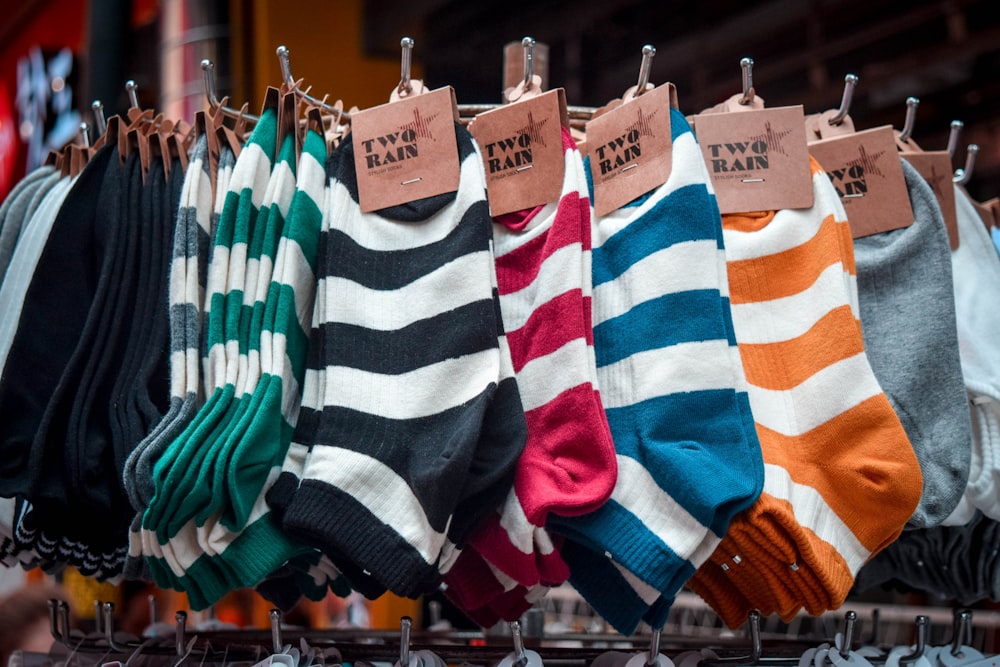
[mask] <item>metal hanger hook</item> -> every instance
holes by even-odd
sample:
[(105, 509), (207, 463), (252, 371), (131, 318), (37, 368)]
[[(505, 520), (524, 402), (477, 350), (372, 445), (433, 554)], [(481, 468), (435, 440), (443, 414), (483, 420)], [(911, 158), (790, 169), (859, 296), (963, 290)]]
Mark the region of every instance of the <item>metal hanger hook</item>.
[(301, 90), (293, 76), (290, 67), (290, 51), (285, 45), (279, 45), (276, 49), (276, 54), (279, 60), (282, 79), (289, 89), (293, 90), (297, 96), (309, 104), (315, 106), (328, 113), (337, 115), (339, 124), (341, 117), (347, 118), (348, 114), (345, 113), (333, 106), (326, 104), (325, 100), (320, 100), (308, 94), (308, 91)]
[(522, 40), (522, 46), (524, 49), (524, 86), (525, 90), (531, 89), (532, 79), (534, 75), (534, 48), (536, 44), (536, 40), (529, 36), (525, 36)]
[(658, 628), (652, 630), (648, 655), (645, 663), (646, 667), (655, 667), (658, 663), (658, 657), (660, 649), (662, 629)]
[(103, 104), (100, 100), (94, 100), (91, 106), (94, 114), (95, 120), (96, 137), (98, 138), (105, 134), (107, 127)]
[(841, 658), (848, 659), (853, 643), (857, 613), (852, 610), (845, 613), (845, 627), (842, 639), (842, 644), (839, 650)]
[[(59, 623), (59, 614), (58, 599), (49, 599), (48, 603), (50, 632), (55, 640), (59, 641), (61, 643), (66, 644), (68, 637), (64, 636), (63, 631), (60, 630)], [(68, 635), (68, 630), (66, 634)]]
[(200, 64), (204, 74), (204, 82), (206, 97), (210, 107), (213, 112), (218, 111), (231, 118), (245, 118), (253, 122), (257, 122), (260, 117), (224, 106), (217, 97), (216, 84), (214, 74), (214, 63), (208, 59), (203, 59)]
[(950, 130), (946, 149), (950, 156), (954, 156), (957, 146), (960, 133), (964, 126), (963, 122), (959, 120), (953, 120), (950, 125)]
[(403, 616), (400, 620), (400, 667), (408, 667), (410, 660), (410, 645), (412, 625), (412, 619), (408, 616)]
[(918, 98), (910, 96), (906, 100), (907, 109), (903, 129), (900, 131), (899, 138), (904, 143), (908, 142), (912, 134), (915, 124), (916, 112), (920, 102)]
[[(961, 652), (962, 646), (968, 644), (971, 637), (971, 631), (972, 611), (969, 609), (957, 609), (954, 613), (954, 634), (950, 651), (953, 656), (958, 656)], [(975, 150), (978, 151), (978, 145)]]
[(964, 168), (956, 170), (953, 181), (960, 185), (965, 185), (970, 181), (979, 149), (978, 144), (969, 144), (967, 148), (966, 160)]
[(520, 621), (513, 621), (509, 623), (511, 631), (513, 644), (514, 644), (514, 667), (518, 667), (527, 663), (527, 657), (521, 632)]
[(186, 649), (186, 629), (187, 613), (183, 611), (177, 611), (175, 614), (175, 652), (178, 657), (184, 656)]
[(642, 46), (642, 58), (640, 66), (638, 82), (635, 95), (638, 96), (646, 91), (646, 87), (649, 82), (651, 65), (651, 61), (656, 54), (656, 48), (649, 44)]
[(283, 45), (279, 45), (276, 49), (276, 54), (279, 60), (279, 67), (280, 65), (282, 79), (289, 88), (295, 88), (295, 83), (290, 71), (289, 50)]
[(911, 654), (899, 657), (899, 664), (905, 664), (911, 663), (922, 657), (925, 651), (930, 624), (929, 616), (919, 615), (915, 618), (916, 636), (915, 649)]
[(400, 42), (401, 52), (401, 79), (397, 91), (400, 96), (412, 93), (411, 77), (412, 63), (412, 52), (414, 45), (414, 40), (409, 37), (403, 37)]
[(742, 95), (739, 101), (740, 105), (748, 105), (752, 103), (755, 97), (755, 91), (753, 85), (753, 80), (752, 73), (754, 62), (752, 58), (743, 57), (740, 62), (742, 73)]
[(125, 87), (128, 94), (130, 106), (131, 108), (138, 109), (139, 105), (136, 92), (138, 87), (135, 81), (131, 79), (125, 82)]
[(845, 77), (845, 84), (841, 102), (837, 112), (829, 120), (829, 125), (840, 125), (848, 115), (853, 98), (854, 91), (859, 80), (858, 76), (853, 74), (847, 74)]
[(104, 635), (108, 645), (114, 652), (126, 652), (128, 649), (117, 644), (114, 638), (114, 611), (115, 605), (111, 602), (105, 602), (103, 606), (103, 615)]
[(272, 644), (273, 654), (281, 654), (283, 647), (283, 640), (281, 630), (281, 612), (277, 609), (271, 609), (269, 615), (271, 630)]
[(203, 59), (200, 64), (203, 71), (204, 82), (207, 101), (212, 109), (217, 109), (220, 105), (217, 95), (214, 74), (214, 63), (208, 59)]

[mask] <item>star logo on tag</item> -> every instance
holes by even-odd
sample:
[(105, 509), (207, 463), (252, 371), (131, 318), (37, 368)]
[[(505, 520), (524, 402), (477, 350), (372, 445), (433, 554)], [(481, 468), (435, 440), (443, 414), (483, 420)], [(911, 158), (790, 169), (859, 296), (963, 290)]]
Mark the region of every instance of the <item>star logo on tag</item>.
[(404, 124), (399, 127), (401, 132), (411, 132), (417, 138), (427, 138), (433, 141), (434, 139), (431, 123), (440, 115), (436, 113), (427, 117), (423, 117), (418, 106), (418, 108), (413, 109), (413, 120), (409, 123)]
[(787, 156), (788, 154), (783, 144), (783, 140), (792, 133), (789, 130), (779, 131), (774, 130), (770, 121), (765, 122), (765, 132), (751, 138), (751, 142), (761, 142), (765, 146), (765, 150), (771, 150), (782, 155)]
[(528, 124), (519, 130), (520, 134), (525, 135), (529, 138), (531, 143), (546, 146), (544, 136), (542, 130), (549, 119), (544, 119), (540, 122), (536, 122), (532, 113), (528, 112)]

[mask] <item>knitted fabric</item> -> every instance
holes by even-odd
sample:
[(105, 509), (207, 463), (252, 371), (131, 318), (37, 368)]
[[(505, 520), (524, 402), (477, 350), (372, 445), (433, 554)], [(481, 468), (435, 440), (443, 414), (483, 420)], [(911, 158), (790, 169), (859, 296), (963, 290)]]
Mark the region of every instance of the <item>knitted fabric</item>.
[(321, 413), (306, 418), (305, 397), (301, 425), (317, 431), (298, 486), (289, 500), (281, 500), (285, 530), (323, 551), (347, 575), (353, 586), (366, 594), (364, 578), (372, 579), (371, 593), (384, 587), (401, 596), (417, 596), (435, 589), (439, 579), (437, 560), (446, 541), (460, 545), (509, 491), (516, 462), (525, 444), (524, 418), (499, 315), (491, 241), (492, 236), (481, 157), (466, 130), (456, 124), (461, 174), (458, 192), (366, 214), (359, 208), (352, 142), (344, 142), (328, 157), (329, 193), (323, 219), (329, 219), (326, 263), (318, 268), (325, 296), (320, 370), (326, 374)]
[(622, 633), (631, 633), (661, 595), (664, 601), (654, 613), (663, 615), (676, 594), (721, 539), (732, 516), (757, 499), (762, 481), (760, 450), (752, 424), (731, 326), (722, 263), (724, 258), (718, 209), (697, 141), (683, 115), (671, 109), (672, 161), (670, 176), (664, 184), (632, 205), (592, 221), (593, 322), (598, 384), (617, 453), (618, 479), (611, 497), (600, 509), (577, 517), (550, 516), (549, 527), (567, 538), (561, 552), (571, 569), (570, 581), (601, 617)]
[[(841, 606), (857, 573), (868, 558), (896, 539), (918, 503), (922, 486), (920, 468), (905, 432), (868, 364), (858, 319), (853, 243), (842, 205), (827, 175), (811, 160), (814, 206), (808, 209), (723, 216), (732, 315), (765, 464), (764, 492), (753, 506), (735, 517), (725, 538), (689, 584), (704, 598), (731, 628), (742, 624), (753, 607), (788, 618), (804, 606), (812, 615)], [(715, 585), (722, 578), (728, 585)]]

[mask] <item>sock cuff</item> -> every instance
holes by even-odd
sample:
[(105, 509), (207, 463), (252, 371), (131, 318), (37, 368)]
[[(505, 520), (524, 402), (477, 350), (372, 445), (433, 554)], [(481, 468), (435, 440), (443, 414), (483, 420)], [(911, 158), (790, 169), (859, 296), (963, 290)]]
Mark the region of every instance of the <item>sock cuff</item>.
[(416, 597), (433, 591), (439, 579), (436, 562), (440, 547), (427, 542), (423, 553), (357, 499), (339, 489), (307, 478), (301, 484), (285, 514), (284, 527), (286, 531), (323, 551), (331, 544), (337, 545), (337, 554), (348, 560), (396, 594), (403, 597)]
[(507, 590), (504, 584), (497, 578), (484, 557), (474, 550), (465, 548), (460, 554), (449, 571), (444, 575), (443, 580), (449, 598), (464, 611), (474, 610), (487, 605)]
[(562, 554), (570, 569), (570, 585), (578, 591), (597, 614), (625, 636), (634, 633), (647, 610), (660, 596), (659, 592), (646, 585), (623, 567), (611, 560), (605, 553), (594, 551), (586, 546), (567, 540), (562, 549)]
[[(838, 608), (842, 604), (853, 585), (855, 575), (873, 554), (860, 543), (838, 517), (813, 499), (797, 498), (791, 503), (772, 496), (766, 490), (749, 514), (740, 516), (730, 527), (731, 531), (741, 531), (740, 525), (744, 520), (752, 524), (756, 530), (776, 540), (786, 539), (781, 536), (786, 534), (794, 543), (802, 562), (782, 564), (787, 567), (809, 568), (831, 601), (830, 609)], [(889, 541), (894, 540), (902, 530), (902, 524)]]

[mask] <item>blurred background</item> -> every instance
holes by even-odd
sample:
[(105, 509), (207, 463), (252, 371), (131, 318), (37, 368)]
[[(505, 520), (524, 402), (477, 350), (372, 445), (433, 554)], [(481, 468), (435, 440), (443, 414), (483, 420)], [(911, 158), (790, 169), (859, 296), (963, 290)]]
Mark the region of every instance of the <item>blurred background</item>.
[[(285, 0), (16, 0), (0, 11), (0, 197), (50, 151), (74, 139), (81, 121), (92, 121), (92, 103), (99, 99), (107, 116), (124, 111), (130, 105), (124, 82), (134, 80), (140, 105), (189, 122), (207, 103), (201, 60), (212, 60), (219, 96), (228, 96), (230, 106), (259, 110), (266, 88), (282, 83), (276, 47), (288, 47), (293, 72), (315, 96), (362, 108), (384, 103), (400, 78), (400, 37), (414, 38), (413, 75), (432, 87), (453, 86), (460, 104), (500, 103), (507, 68), (516, 81), (523, 67), (518, 44), (524, 35), (536, 39), (536, 73), (543, 74), (546, 88), (564, 87), (570, 105), (598, 107), (636, 83), (643, 44), (656, 46), (649, 80), (676, 83), (682, 112), (692, 115), (741, 91), (740, 58), (752, 57), (754, 88), (769, 106), (802, 104), (807, 115), (839, 106), (848, 73), (859, 77), (849, 112), (858, 130), (883, 125), (903, 126), (908, 96), (919, 100), (912, 138), (925, 150), (944, 150), (953, 120), (963, 123), (952, 167), (964, 166), (969, 143), (980, 148), (967, 188), (980, 202), (1000, 194), (1000, 17), (995, 0), (700, 0), (696, 2), (621, 0), (522, 3), (496, 0)], [(185, 606), (181, 596), (140, 586), (120, 587), (94, 583), (68, 571), (58, 582), (74, 600), (78, 617), (93, 619), (93, 600), (116, 600), (123, 620), (142, 627), (151, 622), (150, 595), (165, 612)], [(428, 602), (387, 598), (377, 601), (336, 601), (304, 607), (298, 621), (305, 624), (349, 623), (374, 627), (397, 627), (401, 615), (427, 616)], [(250, 592), (233, 595), (211, 611), (227, 623), (266, 625), (268, 605)], [(28, 584), (49, 582), (39, 573), (0, 572), (0, 593)]]
[[(384, 102), (399, 77), (400, 37), (414, 37), (413, 72), (431, 87), (453, 85), (460, 103), (498, 103), (504, 86), (505, 47), (528, 35), (537, 40), (536, 67), (548, 88), (564, 87), (570, 105), (600, 106), (636, 82), (643, 44), (656, 46), (650, 81), (676, 83), (682, 111), (693, 114), (741, 90), (740, 58), (752, 57), (755, 89), (770, 107), (802, 103), (807, 114), (839, 106), (847, 74), (859, 76), (850, 112), (858, 130), (885, 124), (903, 126), (908, 96), (919, 100), (913, 138), (924, 150), (944, 150), (952, 121), (963, 122), (953, 166), (963, 167), (968, 143), (980, 148), (967, 190), (981, 201), (1000, 194), (1000, 15), (990, 0), (797, 0), (668, 2), (645, 0), (546, 2), (414, 0), (228, 0), (19, 0), (0, 14), (0, 144), (6, 187), (50, 145), (65, 141), (89, 115), (92, 101), (101, 100), (108, 116), (128, 107), (124, 81), (135, 80), (140, 103), (185, 120), (206, 103), (201, 59), (212, 59), (219, 95), (230, 95), (230, 106), (259, 110), (266, 87), (281, 84), (276, 47), (287, 46), (294, 75), (311, 87), (311, 94), (363, 108)], [(516, 75), (521, 59), (506, 59)]]

